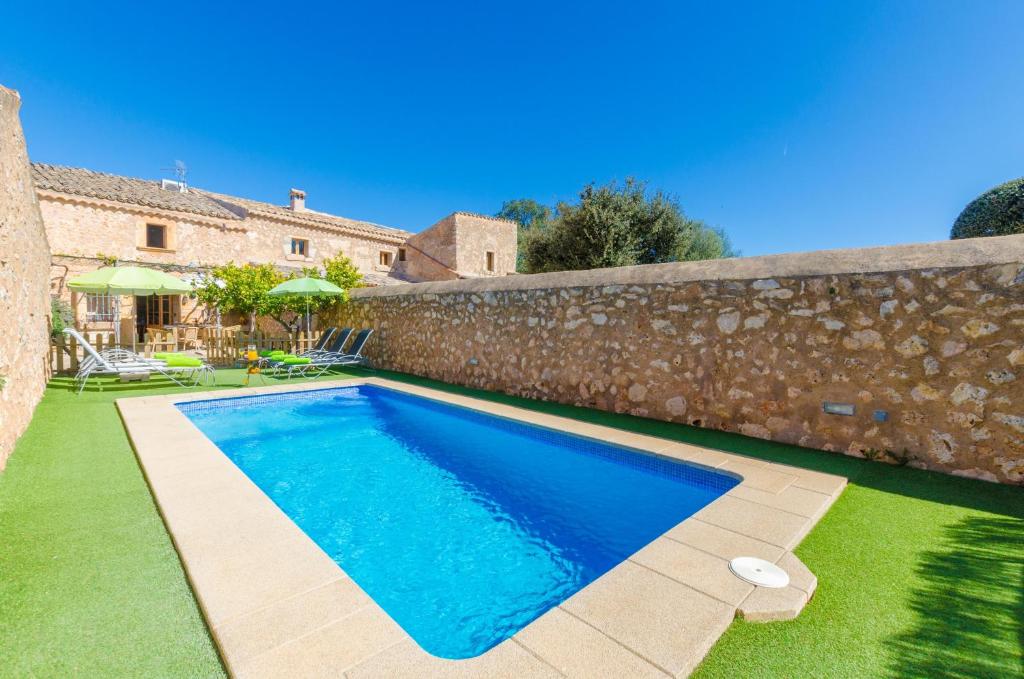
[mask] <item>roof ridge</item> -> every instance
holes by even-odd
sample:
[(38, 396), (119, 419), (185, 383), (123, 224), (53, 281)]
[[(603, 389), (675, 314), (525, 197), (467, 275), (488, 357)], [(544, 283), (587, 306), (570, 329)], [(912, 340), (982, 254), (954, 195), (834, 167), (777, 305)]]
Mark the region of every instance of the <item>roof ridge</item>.
[(66, 195), (79, 196), (156, 209), (200, 215), (209, 218), (237, 220), (238, 216), (200, 193), (168, 191), (162, 189), (160, 181), (109, 173), (85, 168), (45, 163), (31, 162), (33, 181), (37, 190), (47, 190)]
[(365, 220), (314, 210), (292, 211), (288, 206), (280, 205), (265, 201), (239, 196), (233, 196), (201, 188), (195, 188), (198, 192), (211, 196), (216, 200), (223, 200), (230, 203), (232, 200), (241, 201), (240, 207), (249, 208), (245, 203), (256, 205), (250, 209), (259, 210), (299, 221), (309, 221), (321, 223), (328, 222), (350, 222), (353, 224), (342, 224), (337, 226), (342, 227), (357, 228), (359, 226), (383, 230), (400, 234), (412, 234), (407, 230), (376, 223)]
[(145, 207), (170, 210), (229, 220), (239, 220), (243, 218), (229, 207), (238, 206), (244, 209), (268, 214), (275, 217), (340, 229), (370, 237), (405, 238), (411, 235), (412, 231), (314, 210), (294, 212), (287, 207), (264, 201), (214, 191), (192, 185), (185, 193), (162, 190), (160, 181), (65, 165), (38, 162), (32, 161), (32, 167), (36, 188), (71, 195), (82, 196)]
[[(415, 233), (408, 230), (317, 210), (307, 209), (301, 212), (293, 212), (286, 206), (243, 196), (236, 196), (195, 186), (189, 186), (190, 193), (212, 200), (225, 199), (229, 202), (236, 200), (259, 204), (287, 214), (301, 221), (304, 215), (336, 220), (345, 220), (375, 228), (407, 234)], [(86, 173), (92, 176), (146, 183), (155, 187), (160, 185), (160, 180), (147, 179), (68, 165), (31, 161), (32, 168), (42, 170), (69, 170)], [(451, 214), (461, 215), (517, 224), (513, 219), (464, 210), (458, 210)], [(151, 207), (148, 203), (133, 203)], [(92, 195), (87, 192), (73, 195)], [(233, 215), (229, 218), (238, 219), (237, 215)], [(49, 189), (67, 193), (60, 189)], [(119, 201), (132, 203), (127, 199)]]
[(508, 218), (492, 215), (488, 215), (471, 211), (460, 210), (455, 212), (452, 214), (469, 216), (487, 219), (495, 221), (500, 221), (519, 225), (517, 221)]
[(87, 173), (91, 175), (121, 179), (125, 179), (133, 181), (138, 181), (157, 184), (159, 180), (153, 180), (108, 172), (75, 166), (59, 164), (31, 161), (32, 167), (40, 167), (49, 169), (70, 170)]

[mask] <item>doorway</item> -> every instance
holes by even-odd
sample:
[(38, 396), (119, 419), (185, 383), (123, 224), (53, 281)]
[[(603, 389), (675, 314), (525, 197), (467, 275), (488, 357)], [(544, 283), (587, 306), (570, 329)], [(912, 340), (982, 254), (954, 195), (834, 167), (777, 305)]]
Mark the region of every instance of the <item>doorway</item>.
[(136, 330), (139, 341), (144, 341), (146, 329), (154, 326), (162, 329), (166, 326), (179, 323), (180, 314), (180, 295), (135, 296), (136, 314)]

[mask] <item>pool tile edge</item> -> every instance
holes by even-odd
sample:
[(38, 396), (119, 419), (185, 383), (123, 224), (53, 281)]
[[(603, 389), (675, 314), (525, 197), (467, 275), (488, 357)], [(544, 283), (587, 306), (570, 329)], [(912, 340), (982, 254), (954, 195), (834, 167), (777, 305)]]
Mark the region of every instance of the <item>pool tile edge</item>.
[[(395, 661), (415, 659), (415, 666), (433, 676), (493, 675), (497, 657), (508, 658), (519, 676), (590, 675), (593, 658), (612, 658), (651, 676), (685, 676), (695, 667), (735, 616), (756, 620), (786, 619), (796, 616), (814, 593), (807, 583), (813, 576), (791, 551), (837, 499), (847, 482), (844, 478), (579, 421), (373, 376), (331, 381), (119, 399), (116, 403), (137, 457), (229, 673), (237, 677), (274, 676), (277, 671), (292, 672), (299, 657), (310, 675), (395, 676)], [(359, 587), (174, 407), (177, 403), (335, 388), (362, 384), (379, 386), (714, 469), (739, 477), (739, 498), (732, 490), (723, 497), (745, 509), (737, 518), (722, 510), (707, 512), (718, 500), (684, 521), (494, 649), (471, 660), (445, 660), (428, 655), (370, 598), (354, 612), (339, 603), (338, 610), (321, 610), (302, 621), (301, 611), (284, 622), (266, 613), (339, 580)], [(694, 608), (707, 634), (665, 638), (659, 648), (613, 622), (605, 610), (594, 620), (573, 601), (583, 597), (600, 603), (603, 589), (641, 572), (653, 574), (652, 584)], [(741, 598), (717, 572), (718, 587), (729, 590), (728, 603), (712, 595), (715, 587), (674, 566), (665, 554), (689, 554), (685, 548), (706, 552), (707, 557), (690, 554), (706, 567), (728, 564), (722, 556), (731, 546), (759, 543), (772, 547), (768, 552), (800, 575), (789, 589), (767, 592), (757, 587)], [(217, 469), (224, 481), (206, 492), (212, 517), (220, 506), (244, 507), (259, 517), (226, 549), (210, 537), (217, 523), (205, 529), (202, 522), (180, 508), (188, 496), (176, 491), (170, 479), (188, 477), (189, 467), (174, 475), (175, 464), (207, 465), (211, 453), (224, 459), (232, 469)], [(555, 609), (574, 617), (583, 627), (573, 639), (561, 639), (558, 653), (538, 641), (538, 629), (550, 624), (546, 619)], [(621, 617), (655, 621), (653, 629), (674, 629), (671, 616), (655, 597), (623, 600)], [(273, 525), (283, 548), (268, 550), (260, 524)], [(663, 539), (686, 547), (681, 551), (666, 543), (658, 559), (641, 554)], [(702, 545), (701, 530), (714, 532), (714, 540)], [(359, 614), (359, 624), (347, 628), (344, 619)], [(789, 492), (800, 501), (788, 504), (783, 493)], [(565, 644), (581, 646), (566, 654)], [(616, 598), (603, 602), (614, 609)], [(702, 524), (711, 528), (687, 531)]]

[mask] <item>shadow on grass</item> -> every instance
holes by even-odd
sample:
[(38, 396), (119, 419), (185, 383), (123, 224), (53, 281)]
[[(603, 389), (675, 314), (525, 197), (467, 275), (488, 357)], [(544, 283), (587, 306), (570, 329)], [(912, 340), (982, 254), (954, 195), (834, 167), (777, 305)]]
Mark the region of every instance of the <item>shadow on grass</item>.
[(912, 593), (911, 604), (917, 620), (916, 627), (893, 638), (891, 670), (894, 676), (970, 678), (1024, 676), (1024, 626), (1020, 625), (1024, 617), (1024, 520), (1011, 518), (970, 516), (946, 529), (942, 543), (924, 554), (915, 569), (921, 585)]
[[(117, 378), (95, 378), (90, 380), (82, 390), (82, 394), (101, 393), (139, 393), (139, 395), (156, 390), (177, 389), (183, 389), (180, 385), (162, 376), (154, 376), (147, 380), (122, 382)], [(52, 378), (46, 387), (49, 389), (74, 393), (78, 392), (79, 387), (73, 378), (60, 376)]]
[[(123, 397), (210, 391), (246, 387), (273, 386), (331, 380), (355, 376), (351, 371), (339, 369), (321, 376), (304, 377), (300, 376), (289, 378), (268, 373), (250, 378), (249, 385), (245, 384), (246, 371), (239, 368), (223, 368), (216, 370), (212, 381), (203, 378), (197, 385), (181, 386), (162, 375), (155, 373), (147, 380), (123, 382), (116, 376), (97, 376), (90, 379), (81, 394), (81, 402), (104, 402)], [(53, 392), (64, 392), (67, 396), (75, 397), (78, 390), (74, 377), (69, 375), (56, 375), (47, 383), (47, 390)], [(72, 398), (71, 402), (77, 402), (78, 398)], [(368, 375), (374, 373), (363, 371)]]
[(528, 399), (450, 384), (412, 375), (379, 370), (372, 374), (380, 377), (521, 407), (527, 409), (650, 435), (822, 472), (844, 476), (857, 485), (900, 495), (999, 514), (1024, 518), (1024, 488), (955, 477), (947, 474), (894, 465), (754, 438), (732, 433), (551, 402)]

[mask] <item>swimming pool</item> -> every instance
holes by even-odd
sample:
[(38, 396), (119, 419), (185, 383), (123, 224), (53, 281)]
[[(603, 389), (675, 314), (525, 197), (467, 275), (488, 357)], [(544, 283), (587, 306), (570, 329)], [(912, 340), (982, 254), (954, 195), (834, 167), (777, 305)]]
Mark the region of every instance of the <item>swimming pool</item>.
[(739, 480), (721, 473), (371, 385), (178, 404), (180, 410), (429, 653), (452, 659), (473, 657), (496, 645), (737, 484)]

